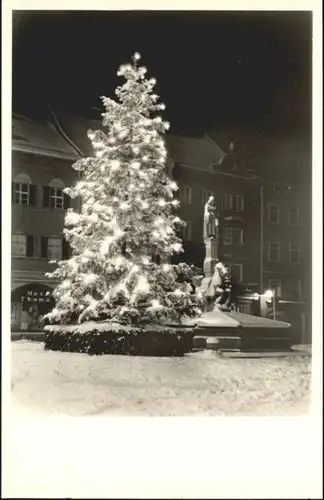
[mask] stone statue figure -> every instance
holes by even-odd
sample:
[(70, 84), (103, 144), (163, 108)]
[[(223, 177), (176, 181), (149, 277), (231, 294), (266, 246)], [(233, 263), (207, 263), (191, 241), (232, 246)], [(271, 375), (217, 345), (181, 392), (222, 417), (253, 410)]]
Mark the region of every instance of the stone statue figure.
[(202, 295), (209, 303), (213, 308), (213, 310), (220, 310), (227, 311), (231, 309), (231, 279), (229, 271), (223, 263), (218, 259), (216, 259), (216, 263), (213, 274), (211, 278), (207, 278), (203, 281), (202, 285), (198, 290)]
[(223, 310), (229, 310), (231, 302), (231, 287), (232, 289), (231, 281), (231, 277), (228, 269), (222, 262), (218, 261), (215, 267), (214, 275), (212, 279), (211, 284), (214, 282), (218, 286), (214, 288), (216, 300), (214, 302), (214, 310), (220, 309)]
[(211, 238), (216, 238), (217, 234), (218, 220), (216, 210), (216, 206), (214, 202), (214, 197), (210, 196), (204, 208), (204, 240)]

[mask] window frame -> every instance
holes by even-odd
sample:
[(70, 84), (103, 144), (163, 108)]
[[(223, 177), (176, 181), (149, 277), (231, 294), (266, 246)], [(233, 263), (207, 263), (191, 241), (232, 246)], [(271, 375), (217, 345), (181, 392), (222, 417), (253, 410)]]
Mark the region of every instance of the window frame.
[[(273, 291), (275, 292), (275, 296), (278, 297), (282, 297), (282, 280), (279, 278), (269, 278), (268, 281), (268, 288)], [(274, 287), (273, 282), (275, 282), (275, 286)]]
[[(290, 208), (289, 206), (288, 218), (288, 222), (289, 226), (294, 227), (299, 227), (300, 225), (300, 212), (299, 207), (295, 206), (291, 206)], [(296, 212), (296, 216), (297, 222), (294, 224), (293, 224), (291, 219), (292, 210), (295, 210)]]
[[(229, 239), (226, 241), (224, 237), (224, 232), (222, 236), (223, 236), (222, 241), (224, 245), (232, 245), (239, 246), (244, 244), (244, 232), (243, 228), (233, 227), (229, 226), (225, 226), (223, 230), (228, 231)], [(240, 237), (239, 238), (239, 243), (234, 242), (234, 240), (233, 236), (235, 231), (239, 233)]]
[[(29, 206), (30, 202), (30, 184), (26, 183), (17, 182), (13, 182), (14, 186), (14, 204), (26, 206)], [(24, 195), (27, 196), (27, 201), (26, 203), (22, 203), (23, 197)], [(23, 186), (26, 186), (27, 190), (23, 190)], [(18, 201), (17, 198), (17, 194), (18, 196)]]
[[(62, 245), (63, 247), (62, 239), (63, 241), (62, 237), (56, 236), (49, 236), (47, 239), (47, 256), (48, 260), (59, 260), (59, 261), (63, 260), (63, 250)], [(60, 251), (60, 255), (59, 256), (51, 255), (50, 244), (50, 240), (58, 242), (60, 244), (55, 248), (58, 249), (58, 247)]]
[[(233, 196), (234, 195), (226, 193), (228, 194), (223, 194), (222, 199), (222, 206), (223, 210), (233, 210)], [(229, 200), (229, 203), (226, 202)]]
[[(11, 236), (11, 253), (12, 257), (26, 257), (27, 255), (27, 235), (22, 233), (13, 233)], [(13, 239), (14, 237), (20, 238), (24, 238), (24, 253), (22, 254), (19, 253), (19, 254), (14, 253), (13, 248), (14, 248)]]
[[(300, 256), (301, 258), (301, 245), (299, 241), (294, 241), (290, 240), (289, 243), (289, 263), (293, 265), (297, 265), (301, 263)], [(294, 262), (291, 257), (293, 253), (298, 255), (298, 260)], [(298, 248), (292, 248), (293, 243), (298, 245)]]
[(230, 270), (231, 275), (233, 278), (233, 267), (239, 267), (239, 277), (238, 282), (241, 283), (243, 282), (243, 264), (239, 263), (234, 263), (232, 262), (227, 264)]
[[(280, 222), (280, 207), (281, 206), (270, 203), (269, 205), (268, 203), (268, 215), (267, 222), (271, 224), (279, 224)], [(277, 215), (277, 220), (275, 221), (271, 220), (271, 217), (272, 209), (274, 209), (275, 207)]]
[[(234, 195), (233, 198), (232, 207), (233, 205), (233, 210), (237, 211), (235, 212), (240, 212), (244, 211), (244, 199), (243, 195)], [(239, 207), (238, 209), (237, 205), (237, 202), (238, 198), (240, 200)]]
[(191, 205), (192, 203), (192, 190), (191, 186), (185, 185), (181, 187), (181, 203), (187, 205)]
[(303, 296), (303, 285), (302, 280), (301, 278), (298, 278), (290, 280), (290, 291), (289, 296), (294, 299), (301, 300)]
[[(49, 208), (57, 210), (64, 210), (64, 194), (63, 189), (56, 187), (49, 186)], [(57, 206), (57, 201), (60, 200), (62, 206)], [(61, 192), (61, 195), (60, 195), (56, 193)], [(52, 200), (54, 200), (54, 202), (52, 205)], [(52, 194), (52, 191), (54, 191), (54, 194)]]
[[(277, 263), (281, 262), (281, 242), (277, 240), (269, 240), (268, 245), (268, 261), (273, 263)], [(272, 244), (276, 244), (277, 245), (278, 259), (275, 260), (271, 259), (271, 252), (276, 250), (273, 249), (275, 248), (271, 248)]]

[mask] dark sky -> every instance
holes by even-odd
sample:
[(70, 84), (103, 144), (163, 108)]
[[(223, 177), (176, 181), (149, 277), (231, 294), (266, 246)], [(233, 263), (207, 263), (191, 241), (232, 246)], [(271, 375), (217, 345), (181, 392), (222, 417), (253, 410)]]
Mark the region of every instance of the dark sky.
[(98, 116), (90, 108), (100, 107), (99, 95), (113, 96), (114, 89), (121, 80), (115, 75), (119, 65), (126, 62), (135, 51), (140, 52), (149, 75), (158, 79), (157, 91), (167, 106), (166, 119), (171, 120), (171, 131), (179, 133), (198, 134), (216, 127), (224, 128), (233, 126), (295, 137), (309, 136), (311, 105), (312, 18), (309, 12), (125, 12), (58, 11), (46, 12), (15, 11), (13, 21), (13, 107), (15, 111), (37, 114), (45, 112), (47, 103), (57, 110), (84, 116)]

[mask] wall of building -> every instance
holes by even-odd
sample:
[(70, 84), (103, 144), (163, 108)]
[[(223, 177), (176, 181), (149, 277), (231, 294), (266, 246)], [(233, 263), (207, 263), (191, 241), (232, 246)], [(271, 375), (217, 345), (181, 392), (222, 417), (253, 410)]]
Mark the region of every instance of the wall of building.
[[(264, 192), (265, 207), (264, 216), (264, 270), (265, 286), (268, 286), (269, 280), (274, 279), (278, 279), (281, 283), (281, 295), (299, 300), (306, 299), (309, 295), (310, 255), (310, 223), (309, 212), (305, 206), (308, 197), (306, 190), (303, 192), (296, 186), (277, 183), (275, 184), (266, 184)], [(269, 241), (276, 241), (280, 243), (280, 257), (278, 262), (271, 262), (269, 259)], [(299, 263), (292, 261), (290, 251), (290, 244), (299, 243)], [(269, 210), (270, 206), (277, 206), (279, 215), (278, 222), (273, 222), (269, 221)], [(291, 209), (296, 209), (299, 213), (297, 224), (289, 220), (289, 213)]]
[[(294, 298), (310, 303), (311, 293), (311, 200), (310, 191), (305, 182), (299, 189), (279, 180), (276, 187), (270, 179), (265, 179), (263, 193), (264, 209), (263, 224), (263, 290), (260, 288), (261, 274), (260, 250), (261, 246), (261, 181), (237, 175), (236, 170), (232, 168), (230, 158), (221, 174), (220, 169), (207, 168), (208, 161), (199, 163), (199, 153), (189, 167), (183, 164), (176, 158), (172, 158), (174, 165), (172, 176), (179, 186), (179, 195), (181, 202), (179, 213), (182, 219), (190, 224), (190, 234), (184, 235), (184, 253), (174, 259), (177, 261), (186, 261), (202, 268), (204, 256), (203, 229), (203, 219), (204, 205), (210, 193), (214, 195), (220, 221), (220, 237), (219, 256), (227, 265), (242, 265), (242, 283), (254, 291), (261, 292), (270, 287), (270, 280), (278, 280), (281, 284), (281, 297), (293, 299), (291, 292), (292, 282), (301, 282), (301, 293)], [(12, 163), (12, 179), (21, 174), (28, 175), (35, 186), (35, 206), (12, 205), (12, 234), (21, 233), (34, 236), (34, 251), (32, 257), (12, 257), (12, 289), (16, 289), (24, 285), (39, 282), (48, 286), (54, 285), (44, 274), (54, 268), (42, 254), (42, 237), (62, 236), (64, 223), (65, 210), (44, 207), (43, 202), (44, 187), (49, 185), (54, 178), (62, 180), (65, 186), (73, 185), (78, 175), (71, 167), (72, 160), (67, 160), (17, 152), (13, 152)], [(229, 227), (243, 229), (243, 244), (224, 244), (223, 232)], [(240, 196), (244, 199), (242, 210), (226, 209), (223, 205), (223, 195)], [(270, 240), (279, 241), (281, 245), (280, 261), (276, 263), (268, 261), (268, 244)], [(299, 241), (301, 245), (300, 264), (291, 264), (289, 260), (289, 241)], [(280, 214), (278, 223), (271, 223), (268, 219), (268, 207), (272, 204), (278, 206)], [(298, 226), (294, 227), (289, 223), (289, 209), (294, 206), (298, 207), (300, 218)], [(310, 305), (308, 306), (305, 322), (309, 331), (310, 319)], [(186, 199), (183, 192), (189, 188), (190, 200)], [(76, 201), (71, 199), (71, 206), (76, 208)]]
[[(257, 181), (234, 176), (218, 174), (213, 171), (202, 171), (198, 169), (191, 169), (177, 164), (173, 172), (173, 177), (180, 187), (179, 192), (181, 202), (179, 214), (183, 220), (191, 224), (191, 236), (190, 241), (185, 241), (185, 248), (191, 248), (192, 255), (195, 248), (197, 256), (194, 263), (198, 266), (202, 267), (204, 255), (203, 236), (203, 215), (206, 198), (208, 191), (214, 195), (220, 222), (220, 236), (219, 255), (221, 259), (228, 264), (242, 264), (242, 279), (245, 284), (258, 285), (260, 277), (260, 187)], [(226, 227), (242, 228), (243, 232), (243, 243), (224, 245), (222, 235)], [(223, 198), (225, 194), (243, 197), (243, 210), (224, 209)], [(183, 190), (188, 186), (191, 191), (190, 203), (183, 199)], [(183, 259), (187, 258), (185, 253)]]
[[(74, 183), (77, 174), (71, 167), (71, 161), (17, 152), (12, 153), (12, 182), (20, 175), (27, 175), (34, 187), (34, 198), (32, 206), (12, 203), (12, 234), (31, 236), (33, 241), (32, 256), (12, 256), (12, 276), (11, 280), (12, 294), (12, 327), (16, 329), (26, 329), (26, 321), (33, 329), (37, 329), (38, 321), (42, 311), (46, 311), (46, 307), (50, 307), (51, 303), (45, 293), (55, 287), (55, 283), (44, 274), (53, 271), (54, 265), (49, 263), (49, 259), (43, 256), (42, 245), (45, 237), (57, 237), (62, 238), (62, 254), (63, 252), (63, 229), (66, 210), (45, 207), (43, 201), (44, 188), (48, 187), (53, 179), (60, 179), (66, 187)], [(71, 199), (68, 206), (75, 207), (76, 201)], [(31, 311), (27, 315), (26, 308)], [(39, 286), (43, 287), (40, 292)], [(23, 320), (25, 314), (25, 323)]]
[[(35, 236), (34, 245), (34, 257), (13, 257), (12, 266), (13, 271), (37, 271), (41, 273), (47, 272), (50, 268), (46, 260), (41, 258), (41, 237), (58, 236), (62, 236), (62, 232), (64, 224), (65, 209), (55, 209), (43, 206), (43, 191), (45, 186), (49, 186), (53, 179), (59, 179), (63, 182), (65, 186), (70, 186), (75, 182), (77, 174), (71, 167), (71, 161), (27, 154), (17, 152), (13, 152), (12, 161), (12, 182), (20, 174), (24, 174), (29, 176), (31, 181), (36, 187), (36, 201), (34, 206), (28, 206), (12, 203), (12, 233), (17, 234), (21, 233)], [(75, 200), (70, 200), (70, 206), (75, 207)]]

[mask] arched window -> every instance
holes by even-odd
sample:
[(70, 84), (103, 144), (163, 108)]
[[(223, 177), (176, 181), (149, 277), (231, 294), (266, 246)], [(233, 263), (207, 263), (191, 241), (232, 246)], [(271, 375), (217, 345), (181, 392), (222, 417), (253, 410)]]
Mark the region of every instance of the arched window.
[(12, 184), (12, 202), (21, 205), (29, 205), (30, 191), (30, 187), (31, 181), (28, 175), (22, 174), (18, 174), (15, 178)]
[(67, 209), (69, 206), (69, 198), (63, 191), (65, 186), (62, 180), (57, 178), (53, 178), (47, 187), (45, 185), (43, 192), (43, 203), (44, 207), (49, 207), (55, 209)]
[(25, 174), (18, 174), (14, 179), (12, 185), (12, 201), (14, 204), (27, 205), (35, 205), (36, 199), (36, 186), (32, 184), (32, 182), (29, 176)]

